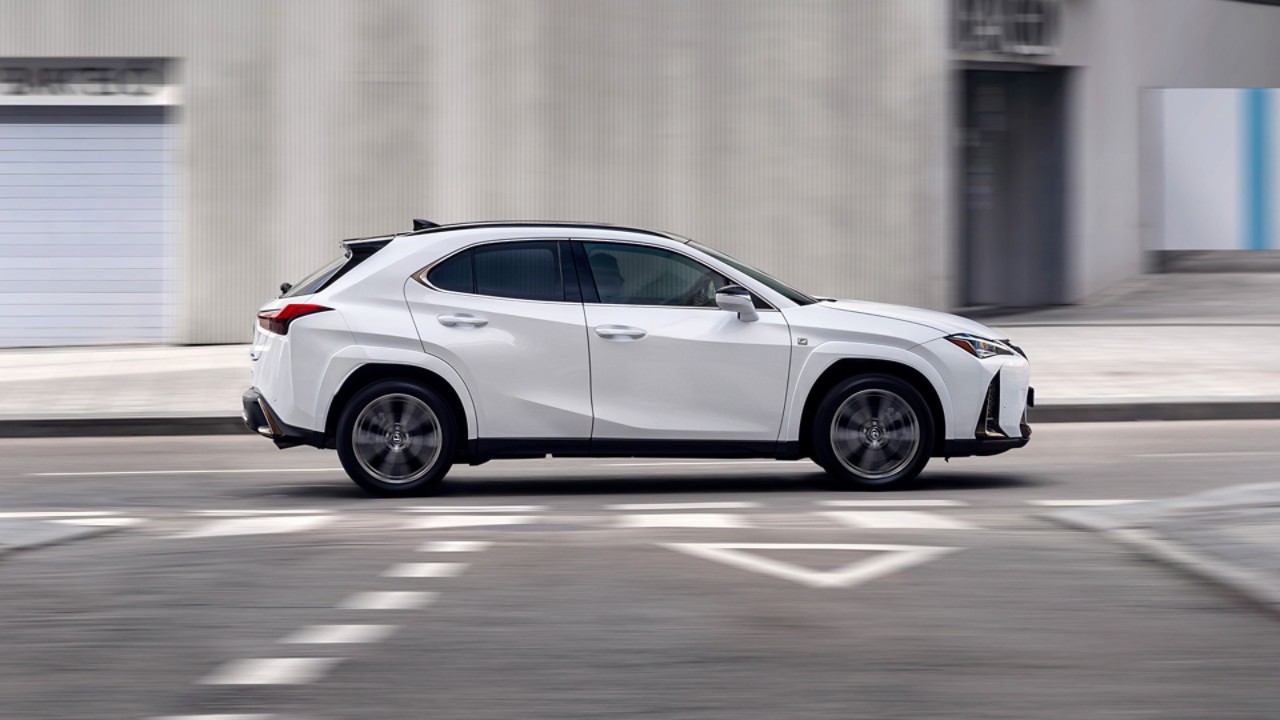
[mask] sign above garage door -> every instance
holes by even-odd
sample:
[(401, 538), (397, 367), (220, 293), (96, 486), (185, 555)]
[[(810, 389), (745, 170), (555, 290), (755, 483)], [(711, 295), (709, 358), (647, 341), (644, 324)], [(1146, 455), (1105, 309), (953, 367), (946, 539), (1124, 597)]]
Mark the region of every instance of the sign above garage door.
[(97, 58), (87, 59), (69, 59), (11, 58), (0, 60), (0, 105), (177, 105), (179, 100), (177, 83), (172, 76), (172, 64), (162, 59)]

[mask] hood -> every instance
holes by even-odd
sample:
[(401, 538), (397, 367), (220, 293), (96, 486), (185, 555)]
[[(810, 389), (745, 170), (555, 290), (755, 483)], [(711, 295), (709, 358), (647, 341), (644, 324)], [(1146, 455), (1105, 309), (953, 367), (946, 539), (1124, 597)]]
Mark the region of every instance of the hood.
[(956, 315), (906, 306), (851, 300), (840, 300), (833, 302), (824, 302), (820, 304), (832, 309), (903, 321), (929, 327), (945, 334), (968, 333), (989, 339), (1000, 340), (1006, 339), (1002, 333), (980, 323)]

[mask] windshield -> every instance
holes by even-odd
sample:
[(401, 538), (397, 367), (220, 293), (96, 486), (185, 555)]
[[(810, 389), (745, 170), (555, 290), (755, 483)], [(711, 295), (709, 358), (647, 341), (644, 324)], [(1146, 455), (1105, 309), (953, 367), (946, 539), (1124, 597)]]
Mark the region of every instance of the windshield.
[(779, 280), (730, 256), (690, 240), (690, 245), (705, 253), (730, 266), (785, 297), (798, 305), (804, 305), (815, 304), (817, 300), (793, 288)]

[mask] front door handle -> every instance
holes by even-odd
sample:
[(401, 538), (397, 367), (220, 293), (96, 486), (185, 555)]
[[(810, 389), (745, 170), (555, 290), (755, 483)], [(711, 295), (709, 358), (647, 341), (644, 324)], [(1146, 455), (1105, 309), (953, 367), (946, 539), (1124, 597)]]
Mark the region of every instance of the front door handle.
[(645, 337), (647, 333), (642, 329), (628, 326), (612, 325), (603, 325), (595, 328), (596, 334), (604, 339), (624, 341), (637, 340)]
[(458, 326), (471, 327), (482, 327), (488, 324), (488, 320), (463, 313), (452, 315), (442, 315), (438, 316), (438, 321), (443, 325), (447, 327), (454, 327)]

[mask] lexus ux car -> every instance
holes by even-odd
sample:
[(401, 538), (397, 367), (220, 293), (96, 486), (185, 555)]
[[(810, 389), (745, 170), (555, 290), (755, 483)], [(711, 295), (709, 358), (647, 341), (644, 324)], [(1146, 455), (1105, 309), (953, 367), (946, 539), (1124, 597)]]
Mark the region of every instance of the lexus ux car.
[(414, 232), (343, 241), (343, 256), (290, 287), (260, 309), (252, 349), (252, 386), (242, 397), (246, 425), (283, 448), (301, 445), (335, 449), (351, 480), (371, 493), (388, 497), (421, 493), (439, 483), (454, 463), (480, 464), (494, 459), (554, 456), (813, 459), (843, 488), (896, 489), (915, 479), (931, 458), (998, 454), (1029, 442), (1026, 408), (1034, 404), (1026, 355), (998, 332), (962, 317), (907, 307), (810, 296), (721, 252), (674, 235), (632, 228), (570, 223), (486, 223), (442, 225), (416, 220)]

